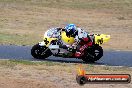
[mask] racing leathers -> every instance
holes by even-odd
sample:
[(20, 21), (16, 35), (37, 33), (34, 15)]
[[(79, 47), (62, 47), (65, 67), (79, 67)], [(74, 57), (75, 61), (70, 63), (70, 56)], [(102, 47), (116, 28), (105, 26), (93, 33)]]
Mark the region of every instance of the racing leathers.
[(87, 32), (80, 28), (77, 28), (74, 34), (75, 40), (76, 41), (72, 44), (72, 48), (78, 48), (76, 47), (79, 43), (80, 46), (77, 50), (75, 54), (76, 57), (80, 57), (84, 54), (84, 50), (89, 47), (92, 46), (92, 41), (90, 37), (89, 36), (88, 32)]

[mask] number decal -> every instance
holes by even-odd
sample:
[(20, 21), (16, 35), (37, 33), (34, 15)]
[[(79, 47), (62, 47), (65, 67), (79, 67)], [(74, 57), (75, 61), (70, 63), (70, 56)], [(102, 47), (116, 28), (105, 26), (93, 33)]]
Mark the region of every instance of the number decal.
[(103, 42), (103, 38), (97, 40), (98, 44), (102, 44)]
[(46, 37), (44, 40), (44, 41), (46, 45), (50, 42), (49, 41), (48, 42)]

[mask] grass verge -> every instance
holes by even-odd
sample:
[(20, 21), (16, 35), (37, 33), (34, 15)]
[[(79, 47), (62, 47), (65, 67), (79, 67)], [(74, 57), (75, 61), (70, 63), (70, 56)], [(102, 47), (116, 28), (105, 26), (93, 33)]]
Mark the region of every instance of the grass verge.
[[(28, 61), (18, 60), (0, 60), (0, 86), (3, 88), (8, 88), (10, 85), (10, 88), (31, 88), (45, 88), (43, 87), (47, 88), (47, 85), (52, 86), (49, 88), (57, 88), (55, 87), (61, 88), (65, 87), (72, 88), (80, 88), (80, 87), (76, 82), (76, 77), (79, 64), (71, 63), (50, 62), (47, 61), (37, 62)], [(132, 75), (132, 68), (126, 67), (120, 67), (104, 66), (89, 64), (82, 64), (83, 68), (85, 69), (87, 74), (128, 74)], [(116, 88), (120, 87), (117, 84), (104, 84), (103, 87), (104, 88), (110, 87), (112, 85), (112, 87)], [(123, 85), (125, 84), (120, 84), (120, 86), (123, 86), (122, 88), (131, 88), (132, 84), (130, 82), (130, 84)], [(86, 88), (90, 87), (91, 88), (96, 88), (94, 87), (93, 86), (93, 84), (84, 85), (86, 86)], [(96, 85), (98, 88), (102, 88), (102, 84), (94, 84), (95, 87)], [(13, 82), (13, 86), (12, 84)]]
[[(72, 69), (77, 70), (77, 68), (78, 68), (80, 64), (78, 63), (79, 64), (75, 63), (66, 63), (56, 62), (42, 61), (35, 61), (21, 60), (0, 60), (0, 66), (3, 66), (9, 68), (13, 68), (19, 65), (31, 66), (40, 67), (38, 66), (51, 67), (49, 66), (53, 67), (53, 68), (57, 66), (58, 67), (62, 69), (63, 69), (64, 65), (67, 70), (67, 68), (70, 69), (69, 73), (70, 71), (71, 73)], [(97, 72), (102, 73), (100, 72), (104, 73), (102, 72), (106, 73), (111, 72), (109, 73), (114, 72), (118, 71), (116, 72), (122, 72), (126, 73), (126, 71), (131, 73), (132, 69), (132, 68), (123, 66), (124, 67), (120, 67), (116, 66), (117, 67), (109, 66), (95, 65), (93, 64), (83, 64), (84, 69), (89, 72), (92, 73), (99, 73)]]

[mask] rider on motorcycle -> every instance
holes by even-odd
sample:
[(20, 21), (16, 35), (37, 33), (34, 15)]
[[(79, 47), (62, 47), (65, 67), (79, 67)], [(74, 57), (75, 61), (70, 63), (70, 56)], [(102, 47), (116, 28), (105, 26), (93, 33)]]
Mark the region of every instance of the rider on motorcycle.
[(92, 42), (87, 32), (78, 27), (74, 24), (69, 24), (65, 27), (64, 27), (66, 34), (67, 37), (71, 37), (69, 36), (74, 37), (74, 41), (75, 40), (73, 44), (69, 47), (68, 46), (69, 49), (78, 48), (76, 47), (78, 43), (83, 42), (83, 45), (79, 48), (75, 54), (76, 57), (81, 57), (79, 56), (83, 55), (84, 48), (85, 49), (91, 46), (92, 46)]

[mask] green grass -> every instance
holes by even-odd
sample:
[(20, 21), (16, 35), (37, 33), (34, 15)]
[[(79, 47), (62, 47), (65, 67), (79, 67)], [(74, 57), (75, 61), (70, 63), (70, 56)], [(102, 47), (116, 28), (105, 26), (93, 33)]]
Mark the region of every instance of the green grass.
[(42, 40), (41, 37), (40, 39), (38, 35), (34, 36), (36, 35), (25, 35), (27, 34), (23, 35), (17, 34), (12, 34), (0, 33), (0, 43), (3, 44), (8, 44), (21, 45), (35, 45), (33, 44), (40, 42), (38, 41), (42, 41)]
[(5, 60), (1, 60), (0, 63), (0, 67), (4, 67), (13, 69), (17, 64), (18, 63), (14, 63), (11, 61)]
[[(35, 69), (40, 70), (47, 70), (49, 69), (45, 68), (45, 66), (51, 67), (49, 66), (56, 66), (54, 67), (58, 66), (67, 72), (70, 73), (74, 70), (75, 72), (75, 70), (78, 71), (77, 69), (78, 69), (80, 65), (79, 64), (69, 63), (70, 64), (57, 62), (43, 61), (36, 61), (20, 60), (0, 60), (0, 67), (5, 68), (14, 69), (19, 65), (24, 66), (22, 65), (26, 66), (24, 65), (29, 66), (35, 66)], [(132, 69), (128, 67), (120, 67), (106, 66), (102, 66), (90, 64), (83, 64), (82, 67), (85, 71), (86, 70), (87, 73), (94, 73), (103, 72), (101, 73), (107, 72), (105, 73), (112, 72), (116, 72), (116, 71), (124, 73), (129, 72), (131, 73)], [(43, 66), (44, 66), (44, 68), (42, 68)], [(39, 67), (40, 65), (41, 67)], [(63, 68), (64, 67), (66, 68)]]
[(54, 62), (44, 61), (35, 61), (21, 60), (0, 60), (0, 65), (2, 66), (13, 67), (17, 65), (17, 64), (30, 65), (40, 65), (53, 66), (58, 65), (65, 66), (65, 63)]

